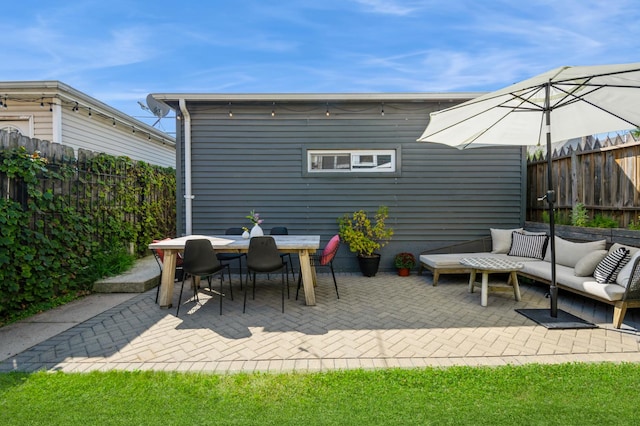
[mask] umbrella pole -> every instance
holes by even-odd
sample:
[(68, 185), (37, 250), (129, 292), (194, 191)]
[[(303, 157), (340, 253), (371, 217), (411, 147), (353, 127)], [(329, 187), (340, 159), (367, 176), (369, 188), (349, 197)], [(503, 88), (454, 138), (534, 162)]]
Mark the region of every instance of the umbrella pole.
[(547, 154), (547, 171), (548, 189), (545, 197), (548, 205), (550, 232), (550, 249), (551, 271), (550, 300), (550, 315), (553, 319), (557, 317), (557, 301), (558, 291), (556, 278), (555, 237), (555, 218), (554, 212), (555, 194), (552, 177), (553, 176), (552, 169), (551, 119), (550, 96), (550, 82), (546, 84), (545, 97), (545, 110), (546, 132)]

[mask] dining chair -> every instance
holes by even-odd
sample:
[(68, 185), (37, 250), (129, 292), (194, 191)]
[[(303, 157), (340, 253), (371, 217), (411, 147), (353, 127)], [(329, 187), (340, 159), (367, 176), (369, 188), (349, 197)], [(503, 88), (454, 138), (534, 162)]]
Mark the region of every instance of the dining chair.
[[(337, 283), (332, 262), (340, 246), (340, 239), (339, 235), (334, 235), (329, 241), (320, 254), (315, 253), (310, 255), (310, 260), (311, 266), (316, 268), (321, 267), (329, 267), (331, 271), (333, 279), (337, 297), (339, 299), (339, 295)], [(302, 281), (302, 271), (300, 271), (296, 293), (296, 300), (297, 300)]]
[[(182, 280), (183, 270), (182, 266), (183, 260), (182, 254), (178, 252), (177, 257), (174, 278), (174, 282), (177, 281)], [(164, 251), (161, 249), (153, 249), (151, 250), (158, 265), (162, 274), (164, 258)], [(157, 287), (155, 303), (157, 304), (159, 295), (159, 292), (161, 284), (159, 283)], [(171, 239), (172, 238), (165, 238), (164, 240), (160, 240), (154, 239), (153, 243)]]
[(246, 310), (246, 305), (249, 277), (252, 273), (253, 291), (253, 300), (255, 300), (255, 289), (256, 273), (265, 273), (281, 271), (282, 289), (282, 312), (284, 313), (285, 274), (286, 278), (287, 297), (289, 297), (289, 289), (288, 284), (289, 282), (286, 261), (281, 257), (274, 239), (271, 236), (251, 237), (247, 254), (247, 270), (246, 274), (247, 278), (246, 286), (244, 292), (243, 314)]
[[(231, 300), (233, 300), (232, 286), (230, 268), (228, 264), (222, 264), (218, 259), (209, 239), (189, 239), (185, 243), (183, 262), (183, 277), (176, 315), (178, 317), (181, 304), (183, 290), (185, 281), (188, 276), (192, 277), (194, 295), (194, 299), (199, 303), (198, 294), (198, 287), (195, 283), (195, 277), (207, 277), (209, 288), (212, 292), (219, 294), (220, 302), (220, 315), (222, 315), (222, 300), (224, 296), (223, 289), (223, 278), (224, 270), (228, 271), (229, 281), (229, 288)], [(211, 281), (212, 276), (220, 272), (220, 292), (212, 290)]]
[[(217, 253), (217, 257), (221, 262), (231, 264), (229, 263), (237, 259), (239, 263), (238, 269), (240, 277), (240, 288), (242, 291), (242, 259), (245, 258), (246, 260), (246, 253)], [(232, 227), (225, 230), (225, 235), (242, 235), (244, 231), (241, 227)]]
[[(279, 226), (281, 227), (275, 227), (271, 228), (270, 233), (270, 235), (289, 235), (288, 230), (288, 228), (283, 226)], [(288, 265), (290, 265), (290, 269), (293, 282), (294, 280), (295, 282), (295, 276), (291, 254), (292, 253), (280, 253), (280, 256), (284, 258), (285, 257), (289, 258), (288, 259)]]

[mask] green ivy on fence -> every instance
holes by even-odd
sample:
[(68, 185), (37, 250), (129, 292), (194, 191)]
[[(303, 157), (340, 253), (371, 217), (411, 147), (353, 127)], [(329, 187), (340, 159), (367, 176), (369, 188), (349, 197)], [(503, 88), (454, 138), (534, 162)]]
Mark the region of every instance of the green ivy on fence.
[(17, 149), (0, 151), (0, 175), (3, 186), (0, 202), (0, 319), (8, 317), (30, 306), (73, 293), (88, 292), (97, 279), (120, 271), (124, 265), (130, 265), (134, 259), (127, 252), (131, 243), (137, 256), (147, 252), (147, 246), (152, 239), (175, 234), (175, 169), (148, 165), (142, 162), (135, 163), (125, 157), (115, 157), (102, 154), (90, 159), (79, 168), (79, 163), (53, 165), (37, 153), (29, 154), (23, 146)]

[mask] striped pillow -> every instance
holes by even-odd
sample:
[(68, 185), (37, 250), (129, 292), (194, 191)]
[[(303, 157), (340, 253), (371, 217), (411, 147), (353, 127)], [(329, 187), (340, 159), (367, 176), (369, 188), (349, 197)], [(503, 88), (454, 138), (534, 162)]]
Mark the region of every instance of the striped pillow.
[(630, 261), (629, 250), (623, 247), (620, 247), (607, 255), (597, 266), (594, 272), (594, 277), (598, 283), (612, 283), (616, 281), (617, 276), (620, 270)]
[(525, 234), (524, 232), (514, 231), (512, 234), (512, 243), (508, 255), (512, 256), (527, 257), (541, 259), (545, 258), (544, 257), (548, 241), (548, 236), (544, 234)]

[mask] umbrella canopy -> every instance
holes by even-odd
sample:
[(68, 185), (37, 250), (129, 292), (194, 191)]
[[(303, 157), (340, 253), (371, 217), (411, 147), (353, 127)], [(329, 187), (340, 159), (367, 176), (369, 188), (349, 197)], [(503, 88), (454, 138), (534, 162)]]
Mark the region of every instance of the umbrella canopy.
[(552, 70), (497, 91), (489, 93), (456, 106), (432, 113), (427, 127), (419, 141), (441, 143), (462, 148), (486, 145), (539, 145), (547, 142), (546, 112), (550, 112), (552, 123), (550, 131), (551, 142), (561, 141), (577, 137), (633, 128), (640, 126), (640, 63), (627, 64), (573, 67), (567, 66)]
[(550, 221), (551, 281), (550, 289), (551, 317), (557, 317), (557, 298), (554, 217), (555, 194), (552, 180), (551, 151), (552, 142), (590, 135), (640, 127), (640, 63), (573, 67), (560, 67), (497, 91), (489, 93), (456, 106), (430, 114), (430, 122), (418, 141), (440, 143), (460, 148), (502, 145), (540, 145), (546, 142), (548, 166), (548, 191), (543, 197), (548, 203)]

